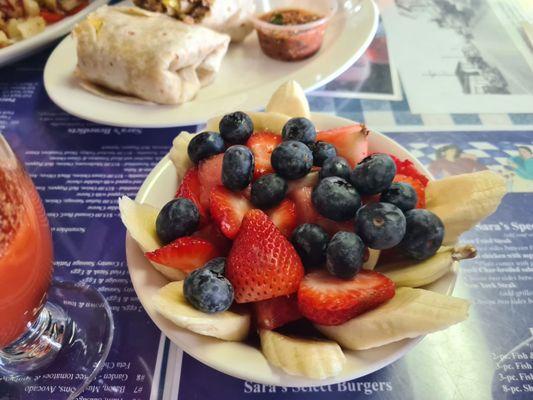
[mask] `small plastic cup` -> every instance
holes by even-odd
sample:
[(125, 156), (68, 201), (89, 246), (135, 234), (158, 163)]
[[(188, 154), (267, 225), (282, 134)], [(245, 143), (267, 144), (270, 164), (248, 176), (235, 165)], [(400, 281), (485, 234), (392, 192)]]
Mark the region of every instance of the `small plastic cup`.
[[(293, 61), (302, 60), (311, 57), (321, 48), (325, 31), (330, 20), (336, 12), (338, 7), (336, 0), (266, 0), (257, 2), (257, 13), (251, 18), (258, 35), (259, 42), (263, 52), (268, 56), (275, 59), (285, 61)], [(319, 19), (308, 23), (296, 25), (278, 25), (262, 20), (261, 17), (265, 14), (275, 10), (283, 11), (288, 9), (300, 9), (323, 16)]]

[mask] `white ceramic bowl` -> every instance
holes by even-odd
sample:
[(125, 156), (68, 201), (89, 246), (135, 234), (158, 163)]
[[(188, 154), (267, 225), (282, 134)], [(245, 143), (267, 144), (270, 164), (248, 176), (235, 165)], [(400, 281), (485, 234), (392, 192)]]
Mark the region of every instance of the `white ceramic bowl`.
[[(174, 325), (156, 312), (151, 301), (157, 290), (166, 284), (167, 280), (152, 267), (131, 237), (127, 235), (126, 248), (128, 267), (135, 290), (143, 306), (153, 321), (167, 337), (191, 356), (215, 369), (235, 377), (264, 384), (287, 386), (316, 386), (336, 383), (353, 379), (369, 374), (399, 359), (417, 344), (422, 338), (405, 340), (370, 350), (360, 351), (345, 351), (347, 363), (341, 374), (333, 378), (324, 380), (316, 380), (288, 375), (281, 370), (269, 364), (258, 348), (239, 342), (227, 342), (193, 333)], [(167, 155), (157, 165), (148, 176), (141, 187), (135, 200), (161, 207), (174, 196), (178, 184), (175, 169)], [(370, 152), (387, 152), (404, 159), (410, 159), (420, 171), (430, 177), (430, 173), (402, 146), (380, 133), (372, 132), (369, 136)], [(353, 121), (325, 114), (312, 114), (312, 120), (318, 129), (332, 128), (352, 124)], [(455, 283), (455, 273), (449, 273), (427, 288), (441, 293), (450, 294)]]

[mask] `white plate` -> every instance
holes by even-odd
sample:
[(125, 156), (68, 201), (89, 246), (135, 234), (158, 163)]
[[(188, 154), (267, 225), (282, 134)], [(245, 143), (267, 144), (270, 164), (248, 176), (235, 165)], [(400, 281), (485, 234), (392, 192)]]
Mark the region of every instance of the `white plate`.
[[(268, 363), (259, 349), (244, 343), (224, 341), (196, 334), (177, 327), (156, 312), (152, 304), (151, 299), (159, 288), (169, 282), (152, 267), (131, 237), (126, 235), (126, 252), (129, 271), (134, 288), (143, 306), (153, 321), (169, 339), (193, 357), (215, 369), (238, 378), (271, 385), (292, 386), (314, 386), (332, 384), (357, 378), (371, 373), (399, 359), (417, 344), (422, 338), (405, 340), (374, 349), (362, 351), (345, 351), (347, 363), (342, 373), (335, 378), (323, 380), (315, 380), (289, 375)], [(161, 207), (174, 196), (178, 184), (175, 169), (168, 156), (162, 159), (145, 180), (136, 198), (137, 201)], [(374, 132), (369, 136), (370, 152), (387, 152), (404, 159), (411, 159), (420, 171), (430, 177), (431, 175), (408, 151), (395, 142), (380, 133)], [(332, 128), (353, 123), (349, 120), (324, 114), (313, 114), (312, 119), (318, 129)], [(442, 293), (450, 294), (454, 287), (456, 275), (450, 272), (427, 288)]]
[[(64, 39), (52, 53), (45, 67), (44, 80), (46, 90), (51, 99), (65, 111), (78, 117), (98, 123), (115, 126), (157, 128), (198, 124), (213, 116), (239, 109), (256, 110), (265, 106), (273, 92), (283, 83), (291, 79), (299, 82), (307, 92), (323, 85), (335, 78), (355, 62), (365, 51), (375, 34), (378, 21), (378, 9), (372, 0), (363, 0), (361, 11), (355, 13), (341, 6), (337, 15), (333, 17), (326, 32), (322, 49), (314, 56), (306, 60), (292, 63), (273, 60), (264, 55), (260, 49), (256, 35), (254, 32), (241, 44), (232, 45), (223, 61), (221, 69), (214, 83), (202, 89), (193, 101), (177, 106), (151, 105), (134, 105), (101, 98), (82, 89), (77, 83), (73, 75), (77, 60), (74, 40), (70, 36)], [(348, 0), (342, 3), (349, 5), (353, 2)]]
[(0, 67), (19, 60), (36, 52), (51, 42), (70, 32), (73, 25), (95, 9), (107, 3), (110, 0), (93, 0), (89, 5), (79, 12), (60, 21), (54, 24), (47, 26), (44, 31), (34, 36), (16, 43), (7, 47), (0, 49)]

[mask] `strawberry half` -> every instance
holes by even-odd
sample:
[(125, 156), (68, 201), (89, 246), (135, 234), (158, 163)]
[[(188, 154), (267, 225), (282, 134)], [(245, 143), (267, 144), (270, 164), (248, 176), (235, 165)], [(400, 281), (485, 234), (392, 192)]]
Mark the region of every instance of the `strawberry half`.
[(253, 209), (247, 213), (227, 259), (226, 276), (230, 281), (234, 288), (236, 302), (240, 303), (255, 302), (293, 293), (297, 291), (301, 280), (304, 274), (304, 269), (300, 259), (291, 243), (284, 237), (265, 213), (257, 209)]
[(428, 185), (429, 180), (426, 176), (419, 172), (415, 166), (411, 161), (406, 159), (402, 160), (394, 156), (389, 154), (394, 161), (396, 165), (397, 169), (396, 173), (399, 175), (403, 175), (411, 177), (420, 181), (424, 188)]
[(198, 176), (201, 187), (200, 201), (203, 207), (208, 211), (210, 204), (210, 198), (211, 190), (217, 186), (222, 185), (222, 170), (223, 154), (218, 154), (200, 162), (198, 169)]
[(275, 207), (268, 210), (267, 211), (268, 216), (285, 237), (289, 237), (297, 225), (297, 217), (295, 203), (288, 199), (284, 199), (279, 205)]
[(312, 203), (311, 197), (313, 188), (311, 187), (303, 187), (294, 191), (289, 195), (294, 202), (296, 207), (297, 217), (297, 224), (310, 223), (315, 223), (319, 219), (320, 215), (315, 209)]
[(210, 200), (210, 212), (213, 219), (221, 231), (226, 237), (231, 239), (235, 238), (240, 229), (241, 223), (247, 211), (253, 208), (252, 204), (248, 201), (244, 195), (240, 193), (233, 192), (222, 186), (217, 186), (211, 191)]
[(220, 255), (225, 256), (228, 254), (230, 249), (232, 245), (232, 241), (225, 236), (214, 222), (211, 222), (195, 232), (192, 236), (198, 237), (207, 240), (213, 244), (220, 254)]
[(425, 185), (417, 179), (411, 176), (404, 175), (400, 174), (397, 174), (394, 179), (394, 182), (402, 182), (410, 184), (415, 190), (417, 194), (418, 198), (417, 205), (416, 203), (416, 208), (425, 208), (426, 203), (425, 196)]
[(303, 317), (299, 310), (297, 300), (296, 294), (291, 295), (278, 297), (253, 303), (254, 314), (257, 327), (260, 328), (272, 330)]
[(178, 269), (185, 273), (189, 273), (196, 269), (201, 267), (207, 262), (213, 258), (220, 256), (219, 252), (216, 248), (210, 241), (196, 237), (181, 237), (166, 245), (152, 252), (148, 252), (144, 254), (149, 260), (169, 267)]
[(273, 169), (270, 160), (272, 151), (283, 141), (280, 135), (270, 132), (256, 132), (247, 140), (246, 146), (250, 148), (254, 156), (255, 167), (254, 168), (254, 180), (265, 174), (272, 173)]
[(323, 141), (335, 145), (338, 155), (345, 158), (351, 166), (352, 168), (368, 155), (368, 137), (369, 131), (364, 124), (354, 124), (348, 126), (317, 132), (317, 141)]
[(361, 271), (353, 279), (345, 280), (334, 277), (322, 270), (317, 272), (310, 273), (303, 278), (298, 291), (298, 303), (301, 313), (310, 320), (316, 323), (324, 325), (339, 325), (361, 314), (378, 306), (393, 297), (395, 293), (395, 285), (389, 278), (375, 271)]
[(192, 201), (196, 206), (199, 212), (200, 216), (200, 227), (205, 226), (208, 222), (209, 218), (208, 213), (208, 208), (204, 207), (200, 200), (201, 196), (202, 189), (198, 175), (198, 169), (193, 167), (188, 170), (185, 174), (183, 179), (176, 193), (175, 198), (186, 198)]

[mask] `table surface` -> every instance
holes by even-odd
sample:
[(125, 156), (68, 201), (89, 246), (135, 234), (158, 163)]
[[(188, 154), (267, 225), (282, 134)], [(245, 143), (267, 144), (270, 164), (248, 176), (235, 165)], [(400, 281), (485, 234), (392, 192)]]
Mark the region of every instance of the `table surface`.
[[(55, 247), (55, 278), (83, 282), (98, 288), (106, 297), (113, 308), (116, 325), (114, 343), (103, 372), (81, 398), (92, 399), (254, 399), (445, 399), (533, 399), (533, 214), (531, 210), (533, 186), (533, 160), (519, 157), (518, 146), (533, 148), (533, 113), (499, 114), (412, 114), (407, 99), (396, 101), (354, 98), (349, 93), (368, 91), (382, 94), (392, 91), (388, 60), (377, 62), (367, 54), (352, 69), (309, 97), (312, 110), (329, 113), (363, 122), (395, 139), (411, 151), (438, 177), (487, 167), (505, 176), (509, 191), (497, 212), (462, 238), (479, 248), (479, 258), (462, 263), (454, 295), (470, 299), (472, 303), (470, 318), (463, 323), (427, 337), (405, 357), (380, 371), (351, 382), (315, 388), (268, 387), (232, 378), (197, 362), (163, 337), (143, 310), (131, 285), (126, 267), (124, 243), (125, 230), (120, 221), (116, 200), (121, 195), (134, 196), (147, 173), (168, 150), (173, 138), (179, 130), (196, 131), (196, 126), (154, 130), (115, 128), (92, 124), (67, 115), (51, 103), (44, 90), (42, 80), (43, 67), (51, 48), (17, 64), (0, 70), (0, 128), (26, 165), (43, 199), (53, 232)], [(46, 386), (36, 383), (33, 392), (11, 398), (0, 377), (0, 399), (53, 399), (59, 385), (68, 385), (68, 381), (58, 380)], [(366, 85), (354, 84), (352, 74), (365, 63), (371, 67), (371, 76)], [(458, 148), (456, 161), (446, 160), (439, 151), (444, 145)], [(511, 167), (511, 160), (522, 165), (522, 169)]]

